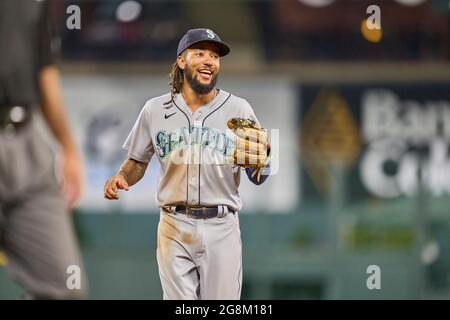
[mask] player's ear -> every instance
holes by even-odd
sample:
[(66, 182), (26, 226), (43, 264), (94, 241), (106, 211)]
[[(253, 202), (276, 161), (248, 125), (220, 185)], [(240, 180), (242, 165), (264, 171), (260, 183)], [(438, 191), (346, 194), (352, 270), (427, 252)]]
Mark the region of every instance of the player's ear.
[(186, 64), (185, 53), (184, 53), (179, 56), (178, 55), (177, 62), (177, 63), (180, 69), (184, 70)]

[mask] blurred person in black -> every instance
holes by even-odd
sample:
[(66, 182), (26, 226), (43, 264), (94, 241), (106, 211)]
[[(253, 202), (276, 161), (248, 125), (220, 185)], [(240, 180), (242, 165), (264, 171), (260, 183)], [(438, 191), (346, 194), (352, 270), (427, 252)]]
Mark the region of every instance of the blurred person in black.
[[(82, 167), (77, 149), (70, 132), (64, 111), (59, 83), (59, 73), (55, 65), (55, 58), (51, 35), (47, 1), (25, 0), (0, 0), (0, 249), (4, 251), (7, 259), (6, 267), (10, 275), (26, 289), (26, 297), (33, 299), (77, 299), (86, 297), (86, 281), (69, 212), (80, 196), (82, 180)], [(55, 170), (55, 158), (50, 148), (39, 134), (32, 120), (38, 108), (42, 113), (43, 117), (59, 145), (61, 154), (60, 170)], [(79, 270), (81, 287), (76, 284), (76, 279), (70, 279), (71, 273), (67, 270)]]

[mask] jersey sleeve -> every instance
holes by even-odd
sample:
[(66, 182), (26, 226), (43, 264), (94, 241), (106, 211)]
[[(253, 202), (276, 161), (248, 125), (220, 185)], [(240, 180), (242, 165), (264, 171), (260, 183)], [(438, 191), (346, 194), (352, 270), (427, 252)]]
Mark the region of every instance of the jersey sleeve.
[(255, 121), (260, 127), (260, 123), (256, 116), (254, 111), (251, 105), (246, 100), (242, 99), (242, 106), (240, 109), (238, 117), (252, 120)]
[(124, 149), (128, 150), (128, 157), (138, 161), (145, 162), (150, 162), (151, 159), (154, 153), (154, 148), (152, 143), (151, 134), (151, 122), (149, 106), (150, 102), (147, 103), (142, 110), (139, 115), (134, 125), (123, 146)]
[(43, 3), (41, 14), (38, 23), (38, 48), (37, 53), (38, 57), (37, 61), (38, 65), (38, 70), (46, 66), (56, 64), (60, 51), (60, 45), (59, 47), (60, 39), (56, 35), (50, 12), (50, 7), (48, 1)]

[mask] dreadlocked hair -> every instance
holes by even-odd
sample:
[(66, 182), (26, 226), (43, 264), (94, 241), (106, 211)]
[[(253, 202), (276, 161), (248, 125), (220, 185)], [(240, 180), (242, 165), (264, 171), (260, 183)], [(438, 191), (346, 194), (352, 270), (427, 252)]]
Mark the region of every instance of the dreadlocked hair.
[(169, 86), (171, 86), (171, 100), (163, 104), (165, 105), (170, 104), (172, 101), (173, 103), (174, 95), (180, 93), (181, 93), (181, 88), (183, 83), (183, 79), (184, 75), (183, 76), (183, 71), (178, 65), (178, 64), (176, 60), (175, 62), (172, 66), (169, 76), (171, 79), (170, 83), (169, 81)]

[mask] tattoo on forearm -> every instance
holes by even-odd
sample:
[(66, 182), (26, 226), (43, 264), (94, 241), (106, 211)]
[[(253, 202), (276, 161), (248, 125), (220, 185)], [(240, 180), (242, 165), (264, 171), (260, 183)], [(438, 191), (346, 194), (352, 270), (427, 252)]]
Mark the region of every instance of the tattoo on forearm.
[(127, 159), (122, 165), (118, 173), (118, 174), (122, 175), (127, 182), (129, 186), (131, 186), (137, 183), (144, 175), (148, 165), (148, 163), (140, 162), (133, 159)]

